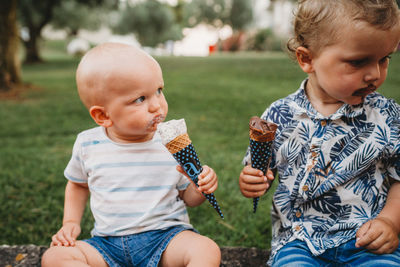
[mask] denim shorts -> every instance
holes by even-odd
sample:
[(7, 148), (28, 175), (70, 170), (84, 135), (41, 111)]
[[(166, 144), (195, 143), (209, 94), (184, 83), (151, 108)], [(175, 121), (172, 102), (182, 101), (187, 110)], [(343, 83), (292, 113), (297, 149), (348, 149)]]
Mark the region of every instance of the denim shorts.
[(185, 230), (190, 230), (195, 231), (193, 229), (181, 226), (176, 226), (165, 229), (150, 231), (124, 236), (113, 236), (109, 237), (95, 236), (89, 239), (83, 240), (98, 250), (110, 267), (125, 267), (129, 266), (152, 267), (156, 267), (160, 260), (162, 254), (173, 237)]
[(276, 255), (273, 262), (272, 267), (294, 266), (311, 267), (317, 266), (344, 267), (356, 266), (359, 267), (369, 267), (374, 266), (379, 267), (400, 266), (400, 246), (392, 254), (374, 254), (362, 247), (358, 248), (355, 245), (356, 239), (351, 239), (351, 240), (337, 247), (325, 250), (325, 252), (318, 256), (313, 256), (304, 241), (297, 240), (290, 242), (280, 249)]

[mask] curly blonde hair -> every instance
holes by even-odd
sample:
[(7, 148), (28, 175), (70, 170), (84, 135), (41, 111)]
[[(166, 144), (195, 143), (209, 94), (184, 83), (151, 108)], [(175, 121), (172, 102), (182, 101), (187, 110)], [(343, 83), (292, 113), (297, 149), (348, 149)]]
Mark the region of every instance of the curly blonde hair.
[(291, 57), (295, 59), (295, 53), (297, 48), (301, 46), (311, 49), (317, 55), (321, 48), (333, 44), (339, 40), (340, 36), (340, 29), (349, 23), (356, 23), (360, 21), (367, 23), (382, 30), (388, 30), (399, 24), (400, 17), (399, 12), (399, 8), (394, 0), (303, 0), (299, 0), (297, 9), (294, 19), (294, 35), (287, 43), (287, 49)]

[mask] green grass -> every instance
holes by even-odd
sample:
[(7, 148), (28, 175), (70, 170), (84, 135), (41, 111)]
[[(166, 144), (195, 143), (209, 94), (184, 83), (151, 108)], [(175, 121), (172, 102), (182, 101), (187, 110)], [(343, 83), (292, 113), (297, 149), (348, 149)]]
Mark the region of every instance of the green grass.
[[(212, 238), (221, 246), (240, 246), (265, 248), (269, 247), (271, 235), (269, 214), (272, 192), (262, 197), (257, 214), (252, 214), (252, 200), (244, 198), (240, 193), (237, 180), (242, 167), (241, 162), (248, 144), (248, 120), (253, 115), (260, 115), (270, 103), (295, 91), (305, 76), (295, 64), (284, 54), (263, 54), (218, 55), (205, 58), (157, 57), (163, 69), (166, 88), (164, 92), (169, 104), (169, 119), (186, 118), (189, 133), (202, 163), (214, 167), (219, 177), (219, 187), (215, 194), (226, 218), (222, 221), (208, 203), (189, 209), (192, 224), (202, 233)], [(0, 244), (34, 244), (48, 245), (51, 237), (59, 228), (62, 220), (64, 187), (66, 183), (63, 171), (69, 159), (76, 133), (95, 126), (79, 99), (75, 88), (74, 73), (79, 59), (67, 56), (62, 51), (64, 43), (51, 42), (43, 48), (46, 63), (22, 67), (24, 81), (34, 85), (34, 89), (25, 92), (20, 100), (0, 100), (1, 127), (0, 133)], [(400, 103), (400, 75), (400, 55), (393, 55), (388, 78), (381, 91), (388, 97), (394, 98)], [(82, 222), (82, 238), (88, 237), (93, 222), (88, 208)]]

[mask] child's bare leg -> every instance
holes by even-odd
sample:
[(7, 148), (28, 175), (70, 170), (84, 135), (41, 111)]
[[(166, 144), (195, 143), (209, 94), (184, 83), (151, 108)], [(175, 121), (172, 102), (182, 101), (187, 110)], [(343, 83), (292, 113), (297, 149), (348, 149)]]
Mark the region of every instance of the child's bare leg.
[(93, 247), (87, 243), (82, 241), (78, 241), (74, 247), (56, 246), (50, 247), (44, 254), (42, 258), (42, 266), (45, 267), (49, 266), (50, 267), (54, 266), (65, 267), (95, 266), (98, 267), (106, 267), (108, 266), (99, 252)]
[(221, 254), (220, 249), (216, 243), (209, 238), (191, 231), (183, 231), (176, 235), (170, 242), (163, 254), (160, 262), (162, 267), (181, 267), (185, 266), (192, 267), (220, 267)]

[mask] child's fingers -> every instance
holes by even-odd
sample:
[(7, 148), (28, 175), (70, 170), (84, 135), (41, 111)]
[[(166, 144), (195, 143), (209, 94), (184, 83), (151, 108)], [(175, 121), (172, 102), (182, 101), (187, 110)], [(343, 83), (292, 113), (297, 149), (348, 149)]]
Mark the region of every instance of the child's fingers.
[(65, 238), (68, 243), (68, 245), (73, 246), (75, 246), (75, 238), (74, 238), (70, 235), (65, 235)]
[(55, 238), (55, 236), (53, 236), (52, 239), (50, 246), (62, 246), (62, 243)]
[(215, 182), (217, 180), (217, 176), (215, 172), (210, 168), (206, 166), (205, 165), (202, 172), (198, 177), (199, 181), (198, 182), (199, 185), (204, 185), (209, 183), (213, 181)]
[(275, 178), (273, 173), (269, 168), (266, 174), (266, 178), (267, 176), (268, 181), (272, 182)]
[(217, 189), (218, 185), (218, 181), (216, 178), (216, 176), (212, 177), (208, 177), (207, 181), (206, 182), (202, 180), (199, 181), (199, 187), (198, 189), (202, 192), (206, 193), (207, 194), (213, 193)]
[(242, 194), (247, 197), (257, 197), (262, 196), (266, 192), (269, 187), (269, 185), (268, 183), (265, 183), (261, 184), (244, 184), (241, 186), (240, 187)]
[(218, 186), (218, 184), (216, 183), (212, 184), (207, 184), (209, 185), (199, 187), (199, 190), (204, 193), (206, 194), (210, 194), (216, 191), (216, 190)]
[(358, 229), (358, 231), (356, 233), (356, 247), (362, 246), (359, 243), (362, 238), (366, 233), (370, 227), (370, 221), (369, 221), (365, 223)]
[(204, 170), (200, 176), (199, 177), (198, 186), (199, 184), (199, 190), (204, 193), (209, 194), (213, 192), (217, 189), (218, 185), (218, 179), (216, 174), (212, 169), (207, 166), (204, 166)]
[(377, 254), (389, 254), (394, 252), (397, 248), (397, 246), (393, 246), (390, 242), (386, 242), (377, 249), (375, 250), (370, 250), (372, 253)]
[(61, 229), (58, 233), (52, 236), (52, 242), (54, 245), (55, 246), (62, 246), (67, 243), (67, 242), (64, 237), (61, 231)]
[(270, 186), (266, 183), (261, 183), (263, 184), (247, 184), (242, 187), (243, 190), (250, 192), (261, 192), (266, 190)]
[(373, 253), (378, 254), (389, 253), (388, 251), (390, 250), (391, 246), (390, 241), (386, 239), (385, 239), (383, 235), (379, 236), (367, 245), (364, 247)]
[(376, 240), (381, 233), (378, 229), (374, 229), (374, 230), (371, 229), (372, 221), (369, 221), (362, 225), (361, 228), (357, 231), (356, 236), (357, 237), (355, 246), (358, 247), (366, 247), (366, 248), (375, 240)]
[(249, 165), (248, 165), (244, 167), (241, 173), (241, 174), (245, 175), (256, 176), (262, 176), (264, 175), (262, 171), (258, 169), (254, 168)]
[(263, 184), (267, 182), (269, 180), (265, 177), (267, 176), (256, 176), (247, 174), (243, 174), (240, 176), (240, 180), (239, 182), (246, 184), (258, 184), (263, 183)]
[(74, 229), (69, 228), (65, 229), (63, 228), (55, 235), (55, 239), (64, 246), (74, 246), (75, 244), (75, 239), (72, 235), (72, 233)]

